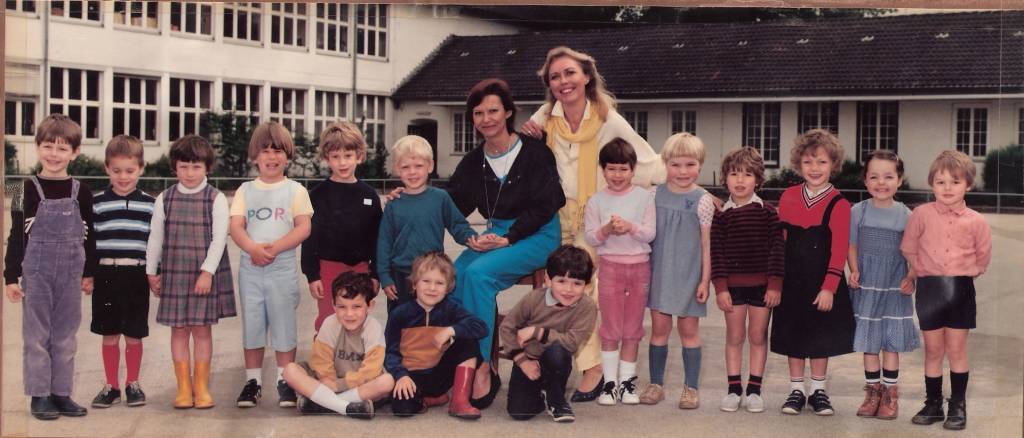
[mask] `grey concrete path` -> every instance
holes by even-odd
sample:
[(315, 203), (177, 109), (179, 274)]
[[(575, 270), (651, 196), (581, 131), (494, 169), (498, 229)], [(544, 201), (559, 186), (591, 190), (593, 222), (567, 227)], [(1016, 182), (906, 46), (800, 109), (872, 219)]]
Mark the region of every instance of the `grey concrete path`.
[[(701, 381), (701, 407), (693, 412), (676, 409), (682, 374), (678, 338), (672, 337), (667, 376), (668, 400), (656, 406), (602, 407), (592, 403), (574, 405), (578, 421), (573, 424), (555, 424), (543, 415), (529, 422), (513, 422), (505, 412), (505, 389), (479, 422), (453, 420), (440, 407), (414, 419), (393, 418), (385, 406), (376, 419), (366, 422), (335, 416), (299, 417), (294, 410), (277, 408), (274, 388), (269, 388), (258, 408), (239, 410), (233, 403), (243, 383), (240, 317), (227, 319), (215, 326), (212, 391), (218, 406), (208, 411), (172, 409), (175, 384), (169, 349), (170, 330), (154, 323), (155, 310), (151, 311), (151, 336), (146, 339), (141, 381), (150, 402), (145, 407), (129, 408), (122, 404), (108, 409), (91, 409), (86, 417), (43, 422), (30, 418), (22, 388), (21, 304), (3, 303), (2, 436), (114, 436), (137, 437), (181, 436), (192, 437), (377, 436), (400, 437), (539, 436), (547, 434), (588, 437), (749, 436), (763, 437), (876, 436), (943, 436), (1022, 437), (1024, 374), (1024, 286), (1024, 216), (986, 215), (994, 234), (994, 259), (988, 274), (978, 280), (979, 327), (971, 333), (969, 344), (971, 363), (968, 430), (958, 433), (945, 431), (938, 424), (928, 427), (911, 425), (910, 418), (924, 400), (922, 350), (903, 355), (901, 369), (901, 414), (896, 421), (860, 419), (854, 414), (862, 398), (863, 377), (861, 355), (851, 354), (836, 359), (830, 364), (829, 391), (838, 414), (831, 418), (818, 418), (807, 412), (797, 417), (784, 416), (777, 411), (788, 392), (786, 358), (770, 353), (764, 388), (768, 410), (760, 414), (719, 412), (717, 404), (726, 391), (724, 364), (724, 318), (713, 304), (701, 325), (704, 348)], [(86, 405), (105, 381), (100, 356), (100, 337), (89, 332), (90, 306), (87, 298), (82, 303), (83, 323), (79, 331), (74, 398)], [(303, 288), (303, 299), (298, 310), (300, 325), (299, 360), (308, 359), (312, 327), (316, 306)], [(499, 306), (508, 310), (527, 289), (521, 285), (500, 295)], [(642, 382), (647, 377), (646, 344), (644, 340), (639, 369)], [(264, 381), (273, 382), (273, 357), (266, 355)], [(445, 248), (454, 259), (462, 249), (450, 242)], [(500, 372), (506, 382), (512, 364), (503, 361)], [(238, 250), (230, 245), (231, 264), (237, 268)], [(373, 315), (383, 321), (385, 309), (378, 305)]]

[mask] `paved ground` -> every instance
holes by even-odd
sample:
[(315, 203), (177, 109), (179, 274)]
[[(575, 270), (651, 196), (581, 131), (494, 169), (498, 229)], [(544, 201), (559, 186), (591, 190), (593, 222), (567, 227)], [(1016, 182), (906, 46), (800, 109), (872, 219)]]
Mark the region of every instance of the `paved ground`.
[[(858, 419), (854, 413), (861, 399), (862, 373), (861, 357), (852, 353), (831, 362), (829, 388), (838, 415), (822, 419), (806, 413), (798, 417), (784, 416), (776, 411), (788, 391), (786, 359), (770, 353), (764, 391), (770, 410), (760, 414), (719, 412), (718, 402), (725, 392), (723, 363), (724, 325), (722, 313), (712, 306), (707, 317), (700, 323), (704, 344), (700, 410), (683, 412), (677, 409), (674, 401), (681, 386), (681, 363), (678, 340), (673, 338), (667, 373), (669, 400), (653, 407), (602, 407), (592, 403), (574, 405), (578, 421), (570, 425), (555, 424), (543, 416), (528, 422), (514, 422), (505, 413), (505, 389), (480, 421), (466, 422), (448, 417), (442, 407), (415, 419), (393, 418), (386, 409), (370, 423), (336, 416), (299, 417), (294, 410), (276, 408), (276, 395), (271, 388), (258, 408), (243, 410), (232, 405), (243, 383), (240, 318), (225, 319), (215, 327), (212, 391), (218, 406), (208, 411), (171, 409), (175, 386), (169, 351), (169, 329), (154, 323), (155, 311), (151, 312), (151, 337), (146, 339), (141, 382), (148, 395), (149, 405), (129, 409), (122, 404), (106, 410), (93, 409), (83, 418), (43, 422), (32, 419), (27, 412), (27, 399), (22, 394), (21, 304), (3, 303), (2, 436), (234, 436), (259, 437), (331, 435), (360, 436), (406, 436), (443, 434), (456, 429), (461, 436), (499, 436), (513, 432), (526, 437), (552, 433), (569, 436), (671, 436), (682, 432), (692, 436), (814, 436), (955, 436), (1022, 437), (1024, 377), (1024, 354), (1021, 318), (1024, 313), (1024, 269), (1024, 217), (1007, 215), (986, 215), (993, 227), (995, 253), (991, 269), (978, 281), (979, 327), (972, 332), (969, 345), (972, 367), (969, 395), (969, 428), (961, 433), (946, 432), (938, 425), (924, 427), (912, 425), (909, 420), (923, 399), (923, 353), (919, 351), (903, 356), (901, 416), (895, 421)], [(86, 405), (100, 388), (104, 379), (100, 357), (100, 337), (88, 332), (89, 300), (83, 300), (83, 323), (79, 333), (74, 397)], [(304, 292), (299, 311), (300, 328), (311, 327), (316, 307)], [(527, 290), (523, 285), (500, 295), (499, 305), (506, 310)], [(268, 353), (263, 380), (273, 381), (273, 358)], [(646, 376), (646, 342), (641, 349), (640, 375)], [(309, 342), (300, 343), (299, 359), (308, 358)], [(507, 382), (511, 364), (503, 361), (500, 372)], [(449, 241), (448, 252), (453, 258), (462, 250)], [(238, 251), (231, 245), (232, 264), (237, 267)], [(385, 306), (378, 306), (374, 316), (383, 319)]]

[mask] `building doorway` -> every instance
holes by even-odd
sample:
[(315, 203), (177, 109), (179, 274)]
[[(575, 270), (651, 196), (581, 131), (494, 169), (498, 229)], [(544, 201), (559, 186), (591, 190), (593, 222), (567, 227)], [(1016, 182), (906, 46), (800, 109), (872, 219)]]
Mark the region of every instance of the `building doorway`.
[(433, 152), (434, 168), (429, 176), (432, 178), (437, 178), (438, 149), (437, 138), (437, 121), (430, 119), (416, 119), (409, 122), (407, 129), (407, 135), (417, 135), (427, 140), (432, 147)]

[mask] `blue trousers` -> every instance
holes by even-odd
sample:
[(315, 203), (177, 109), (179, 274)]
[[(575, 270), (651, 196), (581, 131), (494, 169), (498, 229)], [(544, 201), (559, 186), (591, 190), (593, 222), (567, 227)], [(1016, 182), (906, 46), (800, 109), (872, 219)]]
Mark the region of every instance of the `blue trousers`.
[[(488, 326), (487, 336), (480, 339), (480, 351), (484, 361), (489, 361), (492, 347), (497, 294), (517, 283), (520, 278), (544, 267), (549, 254), (559, 246), (561, 238), (560, 224), (557, 214), (532, 235), (521, 240), (510, 246), (486, 252), (479, 252), (466, 248), (454, 263), (457, 275), (456, 286), (452, 296), (456, 299), (470, 312), (484, 321)], [(506, 220), (492, 219), (493, 226), (482, 234), (490, 233), (504, 235), (515, 220)]]

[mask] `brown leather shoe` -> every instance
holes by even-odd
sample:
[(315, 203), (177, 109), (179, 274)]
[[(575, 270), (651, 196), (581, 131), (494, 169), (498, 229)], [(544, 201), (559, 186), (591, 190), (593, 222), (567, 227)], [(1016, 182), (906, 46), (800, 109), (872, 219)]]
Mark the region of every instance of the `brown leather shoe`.
[(876, 416), (879, 409), (880, 401), (882, 394), (884, 390), (879, 382), (874, 384), (869, 384), (864, 386), (865, 396), (864, 400), (857, 411), (856, 415), (859, 417), (866, 417), (870, 418)]
[(896, 419), (898, 415), (898, 389), (897, 385), (890, 385), (888, 386), (884, 386), (881, 390), (881, 398), (875, 418), (889, 420)]

